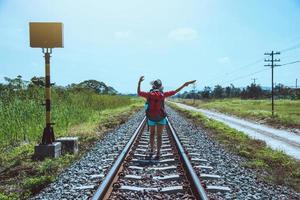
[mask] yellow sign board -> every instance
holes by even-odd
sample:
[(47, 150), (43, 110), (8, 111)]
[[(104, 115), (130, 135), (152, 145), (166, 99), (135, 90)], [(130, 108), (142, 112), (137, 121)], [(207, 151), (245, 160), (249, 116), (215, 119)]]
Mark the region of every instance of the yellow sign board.
[(54, 22), (49, 23), (41, 22), (31, 22), (30, 24), (29, 22), (30, 36), (30, 47), (37, 48), (62, 48), (63, 46), (63, 25), (62, 23)]

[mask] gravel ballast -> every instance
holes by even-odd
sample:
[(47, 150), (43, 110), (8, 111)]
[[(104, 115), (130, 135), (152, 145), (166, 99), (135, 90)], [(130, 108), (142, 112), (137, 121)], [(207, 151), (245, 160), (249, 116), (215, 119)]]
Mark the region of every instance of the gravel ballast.
[[(222, 146), (218, 144), (208, 137), (205, 131), (201, 127), (197, 126), (172, 109), (168, 108), (167, 110), (169, 118), (174, 127), (177, 132), (184, 133), (189, 139), (190, 144), (194, 145), (193, 152), (199, 153), (203, 159), (207, 159), (208, 161), (207, 165), (214, 167), (211, 173), (222, 176), (219, 180), (210, 181), (208, 184), (212, 182), (215, 184), (229, 187), (232, 190), (223, 194), (219, 193), (209, 195), (213, 199), (239, 199), (244, 200), (249, 199), (264, 199), (293, 200), (300, 199), (300, 194), (287, 187), (268, 183), (258, 180), (257, 173), (256, 171), (244, 167), (243, 164), (246, 160), (225, 150)], [(194, 170), (200, 175), (199, 169)]]
[(41, 199), (88, 199), (97, 188), (97, 187), (101, 182), (115, 160), (142, 120), (144, 116), (144, 112), (140, 111), (125, 123), (115, 130), (106, 133), (102, 140), (98, 142), (79, 160), (73, 164), (57, 177), (57, 180), (44, 189), (37, 195), (31, 198), (36, 200)]

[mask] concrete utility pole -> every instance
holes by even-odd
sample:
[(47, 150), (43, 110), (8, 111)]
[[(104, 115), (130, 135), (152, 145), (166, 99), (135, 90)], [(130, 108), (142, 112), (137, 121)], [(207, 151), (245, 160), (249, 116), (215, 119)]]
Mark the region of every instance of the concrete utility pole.
[(195, 103), (195, 96), (196, 90), (195, 92), (196, 87), (196, 83), (193, 83), (193, 106)]
[(274, 55), (278, 55), (281, 53), (279, 52), (275, 52), (273, 51), (269, 53), (265, 53), (264, 55), (271, 56), (271, 59), (265, 59), (265, 62), (270, 63), (272, 64), (267, 64), (263, 66), (271, 67), (271, 76), (272, 92), (271, 90), (272, 96), (272, 116), (274, 116), (274, 67), (281, 66), (274, 63), (279, 62), (280, 62), (280, 59), (274, 59)]

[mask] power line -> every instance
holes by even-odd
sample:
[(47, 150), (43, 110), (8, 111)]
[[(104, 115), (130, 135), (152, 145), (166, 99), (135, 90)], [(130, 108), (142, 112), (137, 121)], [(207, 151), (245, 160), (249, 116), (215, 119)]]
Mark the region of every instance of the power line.
[(234, 82), (234, 81), (249, 77), (250, 76), (257, 74), (264, 71), (269, 70), (267, 69), (261, 69), (263, 70), (256, 71), (252, 73), (238, 77), (229, 81), (222, 82), (221, 85), (228, 83)]
[[(238, 68), (231, 71), (227, 72), (227, 74), (232, 74), (236, 72), (242, 70), (240, 69), (244, 69), (248, 67), (254, 66), (254, 65), (259, 63), (263, 61), (264, 57), (262, 57), (258, 59), (245, 65), (243, 65)], [(209, 81), (217, 79), (224, 76), (223, 75), (223, 74), (225, 73), (221, 74), (215, 77), (210, 79), (211, 80), (207, 80)]]
[[(237, 69), (230, 72), (228, 73), (232, 73), (241, 70), (239, 69), (243, 69), (259, 63), (262, 61), (263, 61), (264, 57), (263, 57), (261, 58), (260, 58), (256, 60), (255, 61), (248, 64), (241, 66), (243, 67), (237, 68)], [(283, 53), (281, 52), (287, 52), (295, 49), (300, 48), (300, 44), (296, 44), (298, 45), (294, 45), (290, 47), (284, 49), (279, 52)], [(280, 66), (291, 64), (293, 64), (299, 62), (300, 62), (300, 61), (296, 61), (295, 62), (287, 63)]]
[[(229, 81), (225, 81), (221, 83), (221, 85), (224, 84), (231, 82), (235, 82), (234, 81), (249, 77), (249, 76), (260, 73), (261, 72), (268, 70), (266, 69), (262, 69), (264, 70), (260, 70), (246, 75), (240, 76), (236, 78)], [(274, 68), (277, 67), (287, 65), (298, 63), (300, 62), (300, 59), (299, 61), (295, 61), (287, 63), (280, 65), (275, 65)]]
[(296, 61), (295, 61), (283, 64), (281, 66), (293, 64), (298, 63), (300, 62), (300, 60)]
[(296, 44), (298, 45), (294, 45), (288, 48), (282, 49), (280, 52), (282, 53), (290, 51), (295, 49), (300, 48), (300, 44)]
[[(232, 80), (222, 82), (221, 85), (228, 83), (234, 82), (234, 81), (249, 77), (250, 76), (260, 73), (269, 69), (261, 69), (263, 70), (256, 71), (252, 73), (247, 74), (242, 76), (240, 76), (234, 79), (230, 79)], [(295, 61), (293, 62), (287, 63), (280, 65), (273, 66), (276, 67), (287, 65), (296, 63), (300, 62), (300, 59), (299, 61)], [(256, 77), (255, 80), (257, 80)], [(253, 78), (252, 80), (254, 80)]]
[[(244, 69), (248, 67), (254, 66), (254, 65), (259, 63), (263, 61), (264, 59), (264, 57), (263, 57), (254, 61), (249, 63), (250, 64), (243, 65), (240, 67), (236, 69), (226, 73), (229, 74), (231, 74), (230, 75), (242, 69)], [(256, 72), (255, 72), (245, 76), (238, 77), (235, 79), (229, 80), (231, 81), (226, 81), (220, 84), (223, 84), (234, 81), (247, 77), (251, 75), (259, 73), (266, 70), (261, 70)], [(281, 50), (280, 52), (286, 52), (291, 51), (295, 49), (300, 48), (300, 44), (298, 44)], [(225, 77), (226, 75), (224, 76), (220, 74), (214, 78), (209, 79), (208, 82), (212, 81), (213, 80), (219, 79), (221, 77)], [(293, 61), (295, 62), (287, 63), (286, 63), (280, 66), (282, 66), (292, 64), (300, 62), (300, 61)], [(277, 67), (279, 66), (275, 66), (273, 67)]]

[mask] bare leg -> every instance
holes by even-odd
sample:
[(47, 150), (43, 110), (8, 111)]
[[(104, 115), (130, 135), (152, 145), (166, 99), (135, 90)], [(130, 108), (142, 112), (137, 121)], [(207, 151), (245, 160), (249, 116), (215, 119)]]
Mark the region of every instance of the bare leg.
[(150, 151), (153, 152), (154, 146), (154, 142), (155, 130), (155, 126), (150, 126)]
[(162, 145), (162, 133), (164, 129), (165, 125), (157, 125), (157, 156), (161, 155), (160, 154), (160, 150)]

